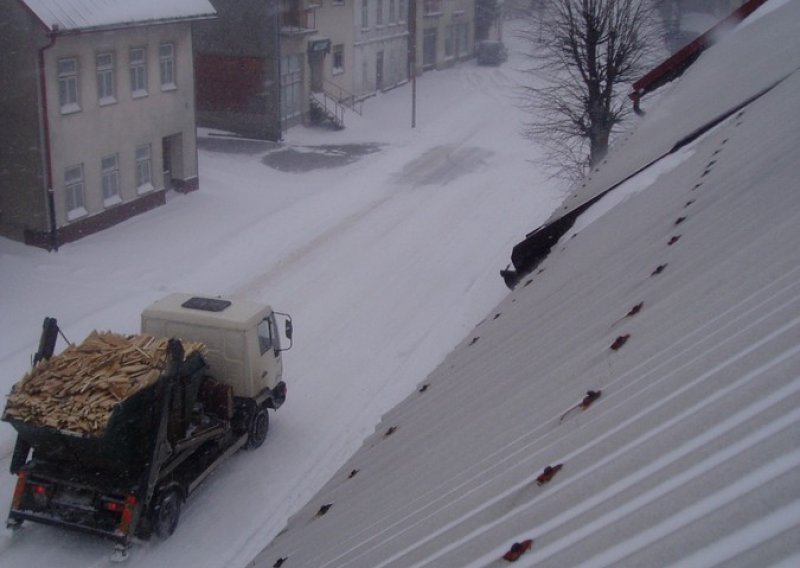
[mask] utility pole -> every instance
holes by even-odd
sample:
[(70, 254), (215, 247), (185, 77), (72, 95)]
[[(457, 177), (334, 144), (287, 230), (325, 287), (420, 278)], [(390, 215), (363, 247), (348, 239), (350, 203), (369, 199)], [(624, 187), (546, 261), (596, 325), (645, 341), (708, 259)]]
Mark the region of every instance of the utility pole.
[(411, 129), (415, 128), (416, 116), (416, 51), (417, 37), (416, 32), (417, 28), (416, 23), (416, 16), (417, 0), (408, 0), (408, 31), (409, 35), (408, 46), (408, 70), (411, 80), (412, 99), (411, 118)]

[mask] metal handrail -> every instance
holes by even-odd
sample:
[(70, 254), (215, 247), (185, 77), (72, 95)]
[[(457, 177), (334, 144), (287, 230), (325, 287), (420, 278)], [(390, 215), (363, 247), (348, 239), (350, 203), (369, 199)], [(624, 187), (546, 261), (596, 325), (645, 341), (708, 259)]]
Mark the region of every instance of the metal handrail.
[(313, 92), (311, 95), (315, 102), (320, 105), (328, 116), (332, 117), (339, 128), (344, 128), (344, 115), (345, 107), (325, 92), (321, 91), (322, 92)]
[[(339, 104), (343, 105), (361, 116), (362, 114), (362, 107), (363, 101), (345, 89), (334, 83), (326, 79), (323, 79), (323, 91), (329, 96), (336, 100)], [(337, 93), (335, 95), (331, 93)]]

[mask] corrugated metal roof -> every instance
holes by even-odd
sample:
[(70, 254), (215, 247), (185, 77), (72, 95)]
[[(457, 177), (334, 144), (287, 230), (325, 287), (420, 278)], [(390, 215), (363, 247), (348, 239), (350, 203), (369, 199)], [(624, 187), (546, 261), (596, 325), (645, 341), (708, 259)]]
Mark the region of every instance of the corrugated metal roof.
[(22, 0), (50, 31), (56, 27), (66, 31), (129, 25), (151, 22), (159, 22), (215, 16), (215, 11), (209, 0)]
[[(546, 260), (542, 271), (515, 289), (426, 380), (426, 386), (388, 413), (373, 435), (251, 565), (299, 568), (501, 567), (513, 542), (534, 541), (514, 566), (796, 566), (800, 555), (800, 270), (800, 195), (798, 191), (800, 71), (795, 71), (704, 136), (641, 173), (584, 214)], [(777, 58), (772, 67), (798, 62), (796, 29), (800, 7), (795, 1), (718, 48), (745, 52), (706, 59), (717, 67), (696, 69), (672, 95), (670, 103), (691, 104), (691, 94), (715, 84), (713, 75), (737, 66), (740, 79), (727, 85), (746, 100), (753, 82), (769, 86), (771, 71), (746, 65), (762, 52)], [(653, 112), (650, 125), (677, 134), (684, 122)], [(589, 389), (602, 395), (583, 411), (578, 405)], [(541, 478), (547, 466), (564, 465), (549, 482)]]

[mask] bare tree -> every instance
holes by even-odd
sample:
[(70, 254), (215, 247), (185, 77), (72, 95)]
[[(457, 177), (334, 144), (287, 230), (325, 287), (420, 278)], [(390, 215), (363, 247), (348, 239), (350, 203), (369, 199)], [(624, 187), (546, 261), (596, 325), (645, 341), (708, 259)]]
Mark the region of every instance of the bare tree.
[(530, 46), (533, 65), (531, 69), (541, 86), (523, 86), (523, 103), (531, 112), (533, 117), (526, 128), (526, 133), (543, 144), (548, 153), (549, 162), (563, 174), (573, 177), (582, 177), (587, 167), (592, 167), (603, 159), (607, 152), (612, 131), (627, 115), (629, 107), (622, 91), (639, 76), (651, 59), (649, 55), (661, 45), (656, 30), (652, 0), (554, 0), (533, 2), (528, 19), (531, 25), (521, 34)]

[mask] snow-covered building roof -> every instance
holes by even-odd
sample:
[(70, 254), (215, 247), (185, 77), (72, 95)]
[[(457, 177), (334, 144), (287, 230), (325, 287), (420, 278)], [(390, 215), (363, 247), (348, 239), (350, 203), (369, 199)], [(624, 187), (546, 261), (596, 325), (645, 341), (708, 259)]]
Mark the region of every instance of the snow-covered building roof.
[(181, 20), (213, 17), (216, 13), (209, 0), (21, 0), (36, 16), (48, 30), (74, 31), (101, 28), (158, 23)]
[(796, 566), (800, 564), (800, 193), (796, 190), (800, 169), (800, 70), (800, 38), (796, 33), (800, 3), (772, 0), (753, 21), (736, 29), (708, 51), (665, 94), (583, 190), (585, 196), (626, 180), (581, 215), (534, 274), (527, 277), (476, 327), (411, 396), (385, 416), (373, 435), (254, 561), (253, 566), (310, 567), (478, 567), (507, 565), (502, 558), (514, 543), (533, 542), (515, 566)]

